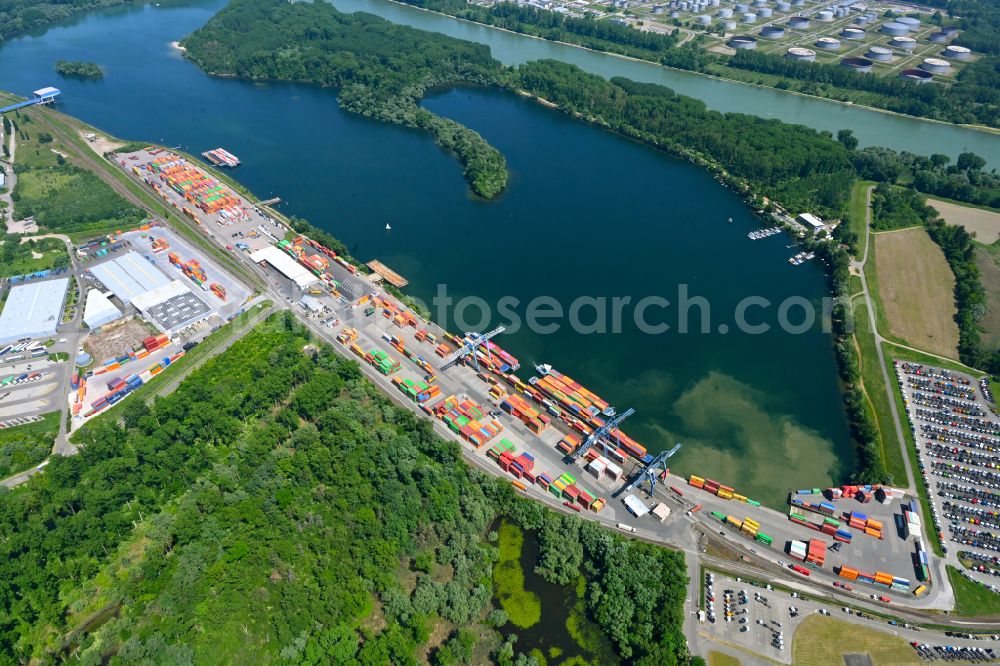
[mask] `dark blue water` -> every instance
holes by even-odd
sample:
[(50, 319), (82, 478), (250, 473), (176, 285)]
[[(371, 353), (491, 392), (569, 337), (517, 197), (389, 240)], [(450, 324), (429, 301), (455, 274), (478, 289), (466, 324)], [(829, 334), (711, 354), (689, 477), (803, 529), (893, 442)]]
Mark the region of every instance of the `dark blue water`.
[[(522, 318), (525, 304), (539, 296), (551, 297), (565, 308), (578, 297), (665, 297), (672, 305), (647, 309), (649, 323), (671, 325), (667, 334), (646, 335), (633, 324), (634, 308), (624, 307), (621, 334), (577, 334), (563, 320), (558, 331), (543, 336), (523, 329), (500, 342), (523, 361), (549, 362), (620, 406), (639, 410), (624, 429), (655, 451), (683, 442), (674, 468), (714, 475), (763, 500), (778, 502), (789, 485), (822, 485), (853, 465), (853, 455), (838, 389), (829, 336), (823, 333), (746, 335), (734, 332), (733, 314), (739, 300), (758, 295), (776, 305), (752, 311), (751, 319), (774, 323), (777, 304), (796, 295), (815, 303), (827, 292), (820, 265), (790, 267), (784, 236), (751, 243), (744, 234), (757, 224), (738, 198), (697, 168), (518, 97), (492, 91), (459, 88), (426, 100), (428, 108), (477, 129), (506, 155), (511, 173), (510, 188), (499, 201), (483, 202), (469, 195), (457, 162), (420, 133), (368, 121), (338, 110), (334, 91), (295, 85), (263, 85), (209, 78), (169, 46), (204, 23), (224, 2), (214, 1), (102, 11), (0, 47), (3, 88), (23, 93), (51, 83), (65, 91), (59, 108), (122, 138), (178, 145), (194, 153), (222, 145), (244, 160), (234, 175), (261, 197), (281, 196), (287, 213), (305, 217), (344, 240), (360, 260), (380, 259), (410, 280), (408, 292), (429, 302), (442, 283), (453, 297), (475, 295), (494, 305), (502, 296), (517, 300)], [(711, 303), (711, 334), (678, 333), (677, 303), (680, 285)], [(95, 61), (107, 71), (96, 83), (57, 79), (52, 67), (59, 58)], [(584, 307), (580, 319), (591, 322), (594, 308)], [(469, 309), (466, 320), (476, 324), (476, 309)]]

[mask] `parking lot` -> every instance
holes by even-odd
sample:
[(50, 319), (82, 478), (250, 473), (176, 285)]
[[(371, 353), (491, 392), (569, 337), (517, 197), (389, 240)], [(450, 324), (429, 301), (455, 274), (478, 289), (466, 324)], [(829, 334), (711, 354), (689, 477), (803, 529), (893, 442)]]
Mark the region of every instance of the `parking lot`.
[[(941, 534), (948, 559), (964, 571), (964, 576), (1000, 591), (1000, 462), (1000, 423), (988, 386), (969, 376), (928, 366), (896, 361), (896, 371), (907, 409), (907, 414), (917, 445), (917, 454), (921, 476), (931, 498), (935, 531)], [(984, 571), (968, 571), (957, 561), (959, 555)]]
[(767, 585), (717, 572), (704, 571), (704, 615), (699, 614), (699, 633), (708, 638), (735, 645), (767, 659), (792, 664), (792, 647), (795, 631), (805, 618), (815, 614), (821, 614), (895, 635), (908, 642), (916, 654), (929, 661), (937, 659), (963, 663), (996, 661), (997, 637), (985, 635), (974, 639), (971, 635), (936, 632), (876, 616), (854, 608), (823, 603), (802, 597), (798, 592), (770, 589)]
[[(50, 347), (37, 347), (45, 350), (45, 354), (31, 359), (30, 354), (18, 353), (8, 353), (0, 356), (0, 422), (22, 417), (30, 417), (49, 412), (58, 407), (61, 399), (56, 391), (61, 385), (70, 366), (68, 362), (55, 362), (50, 360), (49, 353), (65, 352), (72, 357), (76, 350), (68, 349), (67, 344), (59, 341), (63, 338), (56, 338)], [(41, 340), (34, 342), (43, 343), (47, 341)]]

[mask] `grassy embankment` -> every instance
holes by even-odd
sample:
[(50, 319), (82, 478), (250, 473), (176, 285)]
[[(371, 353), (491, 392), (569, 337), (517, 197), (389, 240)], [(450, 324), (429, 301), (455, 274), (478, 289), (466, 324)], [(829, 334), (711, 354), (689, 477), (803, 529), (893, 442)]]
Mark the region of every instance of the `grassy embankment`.
[(951, 566), (946, 566), (954, 593), (956, 602), (956, 611), (958, 615), (967, 616), (973, 616), (996, 615), (1000, 614), (1000, 595), (962, 576), (958, 569)]
[(741, 662), (738, 658), (716, 651), (709, 651), (707, 659), (708, 666), (740, 666)]
[(40, 421), (10, 428), (0, 430), (0, 479), (38, 465), (49, 455), (59, 428), (59, 412), (55, 411), (43, 415)]

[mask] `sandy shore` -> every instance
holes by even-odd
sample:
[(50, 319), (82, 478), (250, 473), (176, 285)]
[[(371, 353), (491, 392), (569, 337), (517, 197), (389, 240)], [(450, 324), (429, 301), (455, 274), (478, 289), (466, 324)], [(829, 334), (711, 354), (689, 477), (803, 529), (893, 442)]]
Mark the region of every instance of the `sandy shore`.
[(186, 52), (186, 48), (181, 45), (180, 45), (179, 41), (172, 41), (170, 44), (171, 47), (182, 52)]

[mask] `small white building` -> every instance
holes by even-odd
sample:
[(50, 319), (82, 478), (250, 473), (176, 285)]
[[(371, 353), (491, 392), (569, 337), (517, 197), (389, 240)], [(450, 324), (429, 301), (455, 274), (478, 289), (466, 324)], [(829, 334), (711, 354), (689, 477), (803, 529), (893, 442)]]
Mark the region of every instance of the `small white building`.
[(798, 216), (797, 220), (813, 232), (814, 234), (827, 228), (821, 219), (809, 213), (803, 213)]

